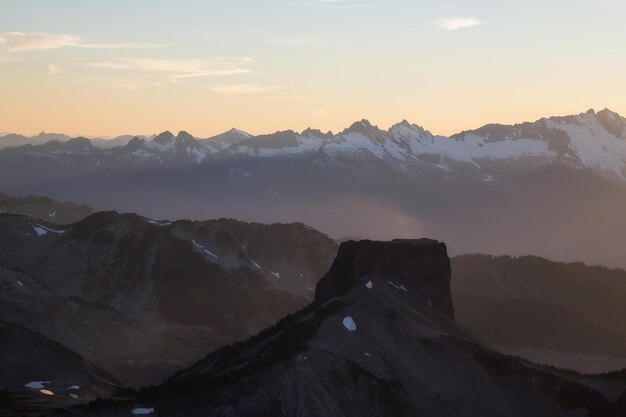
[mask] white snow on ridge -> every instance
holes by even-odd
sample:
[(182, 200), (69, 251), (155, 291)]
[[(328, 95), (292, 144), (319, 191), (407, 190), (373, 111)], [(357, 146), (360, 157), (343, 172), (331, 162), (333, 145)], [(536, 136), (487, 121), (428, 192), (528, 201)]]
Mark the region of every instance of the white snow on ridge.
[(280, 279), (280, 272), (276, 272), (270, 271), (269, 272), (278, 279)]
[(251, 260), (251, 263), (258, 269), (262, 269), (260, 265), (256, 262)]
[(194, 240), (192, 240), (193, 245), (198, 248), (202, 250), (204, 253), (217, 259), (219, 258), (219, 257), (207, 249), (202, 245), (198, 243)]
[(255, 157), (268, 158), (284, 156), (293, 156), (317, 152), (322, 146), (325, 139), (320, 137), (312, 136), (297, 136), (296, 139), (297, 144), (285, 143), (284, 146), (280, 146), (254, 147), (254, 142), (249, 143), (249, 145), (236, 145), (228, 150), (230, 154), (240, 154)]
[(619, 179), (626, 180), (623, 168), (626, 162), (626, 140), (614, 136), (607, 131), (598, 121), (594, 115), (590, 114), (584, 114), (577, 117), (579, 124), (569, 124), (563, 123), (553, 120), (546, 120), (547, 127), (561, 130), (567, 133), (570, 139), (571, 146), (580, 160), (583, 166), (597, 170), (613, 172)]
[(43, 226), (39, 224), (34, 224), (32, 226), (37, 235), (40, 236), (46, 235), (49, 231), (50, 232), (58, 234), (62, 234), (66, 232), (63, 230), (56, 230)]
[(384, 158), (388, 153), (381, 144), (376, 143), (368, 137), (360, 133), (353, 132), (349, 132), (334, 140), (325, 143), (323, 149), (325, 153), (333, 154), (342, 153), (352, 153), (354, 154), (366, 152), (371, 154), (378, 158)]
[(388, 281), (388, 285), (389, 284), (398, 290), (400, 290), (408, 293), (408, 289), (403, 285), (398, 286), (398, 285), (391, 281)]

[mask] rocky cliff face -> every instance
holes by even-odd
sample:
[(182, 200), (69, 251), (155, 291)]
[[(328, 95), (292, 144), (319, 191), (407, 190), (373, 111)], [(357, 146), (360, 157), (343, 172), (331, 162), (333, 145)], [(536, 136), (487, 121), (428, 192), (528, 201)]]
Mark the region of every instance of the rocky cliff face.
[(148, 219), (136, 215), (101, 212), (74, 224), (61, 227), (27, 217), (5, 214), (0, 216), (0, 283), (7, 290), (0, 293), (0, 320), (23, 325), (69, 347), (114, 375), (123, 383), (134, 387), (158, 383), (178, 369), (187, 366), (218, 347), (244, 339), (275, 323), (284, 316), (304, 307), (313, 297), (315, 284), (328, 268), (336, 251), (336, 244), (326, 236), (301, 224), (265, 225), (226, 220), (199, 222), (181, 221), (173, 222)]
[(390, 242), (383, 242), (366, 240), (362, 241), (350, 241), (342, 243), (330, 270), (318, 283), (315, 300), (319, 302), (335, 296), (346, 295), (360, 280), (382, 279), (406, 292), (414, 289), (416, 296), (438, 309), (449, 318), (453, 319), (454, 315), (450, 289), (451, 268), (445, 244), (434, 240), (426, 239), (412, 240), (398, 239)]
[(431, 417), (480, 415), (485, 417), (568, 416), (574, 410), (581, 415), (616, 417), (626, 412), (626, 381), (623, 374), (592, 378), (538, 367), (522, 360), (501, 355), (481, 346), (451, 320), (449, 265), (444, 245), (433, 240), (382, 242), (349, 242), (343, 245), (330, 271), (320, 283), (315, 302), (247, 341), (223, 348), (176, 375), (163, 385), (114, 402), (101, 402), (81, 411), (82, 415), (123, 416), (137, 406), (153, 409), (158, 416), (360, 416), (365, 417), (426, 415)]

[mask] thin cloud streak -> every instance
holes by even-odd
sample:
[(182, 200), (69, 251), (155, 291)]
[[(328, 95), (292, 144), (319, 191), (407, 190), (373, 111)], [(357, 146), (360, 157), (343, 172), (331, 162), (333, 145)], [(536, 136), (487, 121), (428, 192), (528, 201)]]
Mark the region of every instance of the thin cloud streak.
[(85, 65), (90, 67), (117, 70), (121, 70), (134, 71), (144, 73), (154, 73), (166, 75), (174, 79), (179, 79), (199, 77), (224, 76), (250, 73), (252, 72), (249, 68), (235, 67), (212, 68), (209, 62), (204, 60), (194, 59), (185, 60), (179, 59), (118, 59), (118, 60), (90, 63)]
[(131, 49), (154, 48), (164, 47), (166, 45), (138, 43), (83, 43), (79, 37), (66, 34), (59, 35), (36, 32), (27, 33), (21, 32), (5, 32), (0, 35), (0, 41), (8, 52), (16, 52), (34, 50), (43, 50), (65, 48), (71, 47), (78, 48), (101, 49)]
[(455, 17), (449, 18), (441, 19), (437, 22), (438, 26), (443, 29), (449, 31), (453, 31), (461, 29), (469, 28), (477, 26), (484, 25), (485, 23), (478, 19), (471, 17)]

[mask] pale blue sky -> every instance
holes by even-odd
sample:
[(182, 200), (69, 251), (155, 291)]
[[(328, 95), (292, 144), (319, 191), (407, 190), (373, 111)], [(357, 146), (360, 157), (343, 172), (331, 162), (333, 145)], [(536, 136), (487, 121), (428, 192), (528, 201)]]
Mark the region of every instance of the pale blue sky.
[(339, 0), (246, 0), (214, 1), (184, 0), (68, 1), (0, 0), (0, 53), (0, 96), (0, 131), (31, 133), (43, 130), (92, 135), (127, 133), (150, 133), (164, 129), (186, 129), (197, 135), (210, 135), (234, 126), (257, 133), (289, 128), (300, 130), (308, 126), (337, 130), (363, 117), (385, 128), (404, 118), (444, 135), (490, 122), (516, 122), (548, 115), (580, 112), (592, 107), (608, 107), (626, 114), (626, 0), (479, 1)]

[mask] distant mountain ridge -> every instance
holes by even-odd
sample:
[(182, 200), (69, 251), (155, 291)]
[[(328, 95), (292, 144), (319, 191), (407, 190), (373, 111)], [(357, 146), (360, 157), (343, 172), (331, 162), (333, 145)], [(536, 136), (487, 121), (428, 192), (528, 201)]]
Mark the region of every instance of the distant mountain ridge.
[(620, 248), (626, 243), (626, 230), (621, 207), (626, 206), (626, 119), (607, 109), (570, 116), (546, 118), (517, 125), (489, 125), (449, 137), (439, 136), (405, 120), (384, 130), (363, 119), (338, 133), (307, 129), (301, 132), (288, 130), (255, 137), (235, 129), (210, 139), (199, 139), (187, 132), (165, 132), (150, 138), (134, 137), (124, 145), (104, 149), (85, 138), (0, 149), (0, 190), (14, 194), (44, 195), (63, 201), (79, 201), (98, 209), (140, 213), (146, 217), (199, 219), (227, 217), (267, 223), (288, 221), (305, 223), (334, 237), (355, 236), (384, 239), (428, 234), (452, 242), (454, 253), (476, 252), (518, 255), (530, 253), (559, 260), (583, 260), (590, 263), (626, 267)]
[[(493, 161), (530, 160), (540, 165), (559, 160), (575, 167), (588, 168), (611, 180), (626, 183), (626, 119), (607, 109), (597, 112), (593, 110), (573, 116), (543, 118), (537, 121), (511, 125), (490, 124), (474, 130), (466, 131), (447, 137), (434, 135), (421, 127), (403, 120), (385, 131), (365, 120), (358, 121), (338, 134), (311, 129), (299, 133), (290, 130), (256, 136), (234, 129), (208, 139), (199, 139), (182, 130), (177, 136), (167, 131), (150, 138), (124, 135), (110, 141), (81, 139), (84, 149), (91, 148), (89, 155), (100, 166), (108, 166), (112, 160), (124, 159), (126, 163), (206, 163), (213, 159), (232, 158), (279, 158), (318, 155), (379, 160), (397, 164), (402, 169), (407, 169), (406, 165), (421, 161), (444, 171), (452, 171), (454, 164), (461, 164), (485, 171), (484, 180), (491, 181), (494, 177), (488, 172)], [(34, 146), (23, 151), (32, 155), (66, 154), (77, 148), (68, 145), (77, 140), (61, 134), (47, 134), (43, 133), (31, 138), (11, 134), (0, 139), (0, 147), (17, 147), (21, 144)], [(65, 144), (51, 145), (52, 140)], [(86, 141), (92, 142), (93, 148)]]

